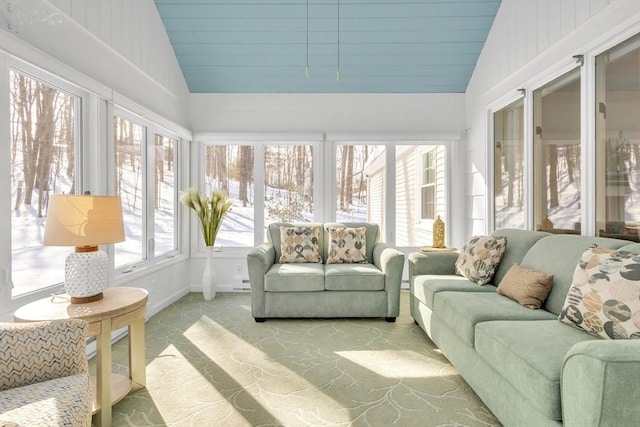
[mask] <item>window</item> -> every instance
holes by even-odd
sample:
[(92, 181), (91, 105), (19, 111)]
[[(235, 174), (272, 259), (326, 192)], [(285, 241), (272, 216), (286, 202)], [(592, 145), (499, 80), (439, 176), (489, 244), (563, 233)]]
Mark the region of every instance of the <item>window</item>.
[(125, 229), (125, 241), (115, 244), (115, 267), (133, 263), (146, 259), (146, 252), (143, 243), (146, 239), (146, 232), (143, 226), (146, 221), (144, 197), (145, 185), (143, 169), (147, 166), (143, 164), (143, 146), (146, 139), (146, 128), (132, 120), (116, 115), (114, 119), (114, 126), (116, 173), (116, 195), (121, 197)]
[(160, 134), (155, 133), (155, 140), (154, 195), (154, 253), (155, 257), (178, 250), (177, 237), (177, 217), (176, 213), (177, 195), (176, 166), (177, 140)]
[(336, 202), (336, 220), (342, 222), (371, 222), (378, 223), (382, 228), (384, 225), (384, 210), (386, 193), (385, 188), (385, 147), (381, 145), (347, 144), (336, 145), (336, 188), (335, 192)]
[(435, 218), (436, 204), (436, 159), (435, 152), (432, 150), (422, 155), (422, 175), (420, 193), (421, 218), (422, 220)]
[(494, 113), (494, 224), (496, 228), (525, 228), (524, 171), (524, 100), (521, 99)]
[(265, 215), (266, 223), (275, 222), (310, 222), (314, 220), (314, 208), (313, 185), (314, 181), (313, 158), (313, 146), (300, 144), (293, 145), (277, 144), (279, 145), (264, 145), (264, 187)]
[[(205, 182), (205, 193), (210, 195), (214, 189), (220, 189), (226, 192), (233, 201), (233, 204), (222, 223), (216, 239), (216, 246), (231, 247), (254, 247), (255, 201), (254, 162), (254, 147), (250, 145), (206, 145), (205, 150), (205, 164), (204, 168)], [(201, 237), (199, 243), (204, 244)]]
[(11, 249), (13, 290), (12, 296), (17, 296), (63, 282), (65, 258), (72, 249), (67, 247), (42, 247), (43, 226), (46, 219), (48, 196), (56, 194), (75, 194), (80, 187), (80, 136), (78, 131), (81, 119), (81, 97), (54, 86), (51, 82), (63, 84), (52, 78), (45, 81), (16, 70), (10, 70), (10, 125), (11, 151), (6, 165), (10, 166), (11, 184)]
[(640, 131), (639, 113), (640, 109), (640, 35), (601, 54), (596, 57), (596, 231), (597, 235), (638, 241), (640, 230)]
[(173, 254), (178, 249), (177, 230), (177, 161), (178, 139), (156, 129), (153, 123), (133, 116), (124, 111), (119, 110), (114, 116), (113, 129), (115, 164), (115, 194), (121, 197), (125, 228), (125, 241), (114, 245), (114, 263), (117, 268), (123, 267), (132, 268), (140, 263)]
[(395, 151), (395, 181), (396, 185), (395, 198), (395, 213), (396, 235), (395, 244), (401, 247), (420, 246), (432, 243), (433, 220), (439, 215), (445, 216), (446, 206), (445, 177), (446, 149), (444, 145), (397, 145)]
[(581, 146), (580, 132), (581, 128), (580, 115), (580, 69), (575, 69), (533, 92), (534, 143), (533, 163), (534, 205), (534, 219), (537, 229), (569, 233), (580, 229), (581, 213), (580, 164)]

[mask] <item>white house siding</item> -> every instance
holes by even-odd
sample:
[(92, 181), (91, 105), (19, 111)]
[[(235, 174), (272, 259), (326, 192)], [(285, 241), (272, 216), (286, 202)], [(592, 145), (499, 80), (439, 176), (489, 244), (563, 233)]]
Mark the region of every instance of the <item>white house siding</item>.
[(385, 204), (385, 189), (384, 168), (381, 171), (370, 176), (367, 182), (367, 214), (368, 222), (376, 223), (380, 225), (380, 232), (381, 240), (384, 240), (384, 236), (386, 235), (384, 228), (386, 211)]
[[(490, 161), (492, 146), (488, 124), (491, 111), (505, 106), (516, 99), (518, 88), (535, 89), (576, 64), (572, 56), (596, 49), (625, 32), (640, 31), (640, 0), (503, 0), (466, 92), (466, 128), (465, 169), (466, 177), (465, 218), (467, 235), (486, 233), (490, 229), (489, 207), (492, 201), (490, 184), (493, 178)], [(587, 206), (592, 206), (593, 202), (583, 199)]]

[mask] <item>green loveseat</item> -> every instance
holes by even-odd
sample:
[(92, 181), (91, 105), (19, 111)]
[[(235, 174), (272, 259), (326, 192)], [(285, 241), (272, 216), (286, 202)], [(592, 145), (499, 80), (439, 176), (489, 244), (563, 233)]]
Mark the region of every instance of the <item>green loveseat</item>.
[[(322, 318), (345, 317), (383, 317), (392, 323), (399, 314), (399, 300), (404, 258), (402, 253), (379, 241), (380, 230), (378, 224), (366, 223), (339, 223), (315, 224), (273, 223), (268, 226), (268, 242), (250, 251), (247, 258), (251, 289), (252, 315), (258, 323), (268, 318)], [(281, 252), (280, 226), (320, 227), (318, 246), (321, 263), (279, 263)], [(366, 227), (366, 263), (326, 264), (329, 241), (328, 226), (337, 227)]]
[(603, 247), (640, 253), (640, 244), (614, 239), (569, 235), (553, 235), (543, 232), (504, 229), (495, 231), (494, 236), (507, 236), (506, 251), (493, 279), (496, 286), (515, 262), (532, 270), (555, 275), (552, 290), (541, 309), (533, 310), (497, 293), (494, 284), (480, 286), (455, 274), (456, 253), (414, 253), (409, 256), (410, 308), (413, 317), (502, 423), (508, 426), (636, 426), (640, 421), (640, 340), (605, 340), (559, 321), (558, 317), (571, 284), (575, 268), (583, 252), (594, 242)]

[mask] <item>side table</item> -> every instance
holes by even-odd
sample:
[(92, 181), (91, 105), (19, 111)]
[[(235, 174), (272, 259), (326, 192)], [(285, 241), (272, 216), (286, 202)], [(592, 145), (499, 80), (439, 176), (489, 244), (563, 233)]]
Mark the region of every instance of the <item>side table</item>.
[[(125, 287), (115, 287), (104, 290), (104, 299), (84, 304), (71, 304), (66, 295), (43, 298), (19, 308), (14, 314), (14, 321), (19, 322), (29, 322), (76, 318), (83, 319), (89, 323), (87, 337), (95, 336), (97, 341), (95, 390), (93, 411), (97, 425), (105, 427), (111, 426), (112, 416), (111, 407), (131, 391), (146, 387), (145, 342), (145, 330), (144, 319), (149, 292), (141, 288)], [(111, 331), (128, 326), (129, 360), (129, 377), (112, 373)]]

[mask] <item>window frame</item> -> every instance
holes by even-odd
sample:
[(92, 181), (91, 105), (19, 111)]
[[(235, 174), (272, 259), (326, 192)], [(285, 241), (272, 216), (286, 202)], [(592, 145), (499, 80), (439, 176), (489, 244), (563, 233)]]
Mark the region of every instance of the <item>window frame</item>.
[[(0, 53), (0, 70), (4, 87), (9, 88), (11, 71), (25, 75), (31, 79), (39, 81), (50, 87), (75, 97), (77, 101), (74, 106), (74, 185), (78, 189), (77, 194), (81, 194), (86, 190), (92, 190), (91, 181), (87, 175), (87, 167), (90, 149), (86, 146), (88, 124), (90, 111), (88, 107), (91, 94), (87, 91), (62, 78), (14, 57)], [(56, 282), (41, 286), (34, 290), (16, 295), (12, 292), (13, 284), (13, 249), (10, 237), (5, 254), (0, 249), (0, 300), (7, 301), (10, 308), (19, 305), (24, 301), (64, 291), (64, 282)], [(3, 105), (0, 109), (0, 117), (9, 119), (0, 125), (0, 131), (7, 141), (11, 141), (10, 110), (10, 90), (5, 90), (0, 97), (0, 101)], [(12, 222), (10, 218), (6, 221), (0, 221), (0, 232), (6, 236), (12, 236)], [(0, 192), (11, 196), (11, 179), (0, 182)], [(5, 148), (0, 148), (0, 158), (10, 159), (10, 144), (1, 144)], [(12, 201), (10, 197), (0, 205), (7, 213), (11, 208)], [(60, 263), (60, 269), (64, 271), (64, 263)], [(0, 311), (7, 305), (1, 304)]]
[[(110, 171), (108, 186), (110, 194), (115, 194), (116, 178), (116, 161), (115, 138), (113, 130), (116, 115), (137, 125), (143, 128), (143, 140), (141, 144), (141, 158), (143, 187), (142, 198), (144, 202), (141, 215), (145, 222), (141, 228), (141, 242), (142, 258), (119, 265), (115, 265), (115, 247), (111, 247), (109, 255), (114, 267), (114, 273), (117, 278), (138, 270), (142, 270), (176, 257), (182, 253), (182, 241), (181, 237), (182, 211), (179, 201), (179, 192), (181, 188), (181, 161), (182, 155), (180, 147), (183, 140), (178, 134), (166, 128), (152, 120), (135, 113), (120, 105), (111, 104), (108, 127), (109, 164), (106, 168)], [(176, 170), (174, 174), (175, 180), (175, 189), (173, 197), (175, 209), (174, 228), (174, 249), (163, 253), (158, 256), (155, 255), (155, 220), (154, 197), (155, 189), (149, 186), (154, 183), (155, 157), (155, 137), (156, 133), (176, 141), (174, 151)]]

